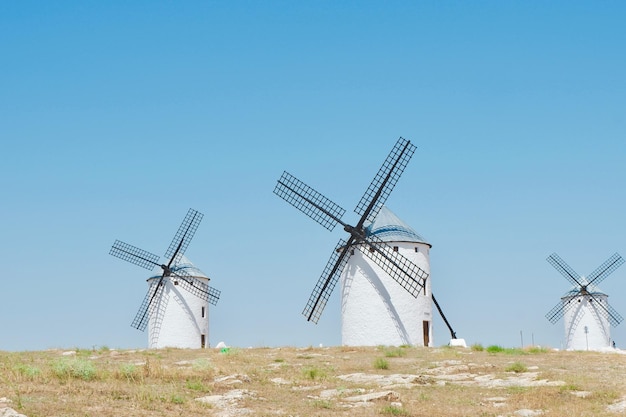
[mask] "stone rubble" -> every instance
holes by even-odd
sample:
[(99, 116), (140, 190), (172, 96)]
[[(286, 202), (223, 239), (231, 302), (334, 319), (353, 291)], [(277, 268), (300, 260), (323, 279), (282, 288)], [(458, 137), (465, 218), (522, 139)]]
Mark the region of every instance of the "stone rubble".
[(607, 406), (606, 410), (609, 412), (614, 413), (625, 413), (626, 411), (626, 397), (623, 397), (621, 400), (615, 403), (608, 406)]
[(27, 417), (24, 415), (19, 413), (15, 410), (8, 406), (13, 402), (11, 400), (5, 397), (1, 397), (0, 400), (0, 417)]
[(209, 404), (220, 410), (215, 415), (219, 417), (232, 417), (253, 414), (255, 411), (238, 406), (239, 401), (248, 398), (257, 398), (254, 392), (243, 389), (235, 389), (227, 392), (221, 395), (212, 395), (196, 398), (196, 401)]

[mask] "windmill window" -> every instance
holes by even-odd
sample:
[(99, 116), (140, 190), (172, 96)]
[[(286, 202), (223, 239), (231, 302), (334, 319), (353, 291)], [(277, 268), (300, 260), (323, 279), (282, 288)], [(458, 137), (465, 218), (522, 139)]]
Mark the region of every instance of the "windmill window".
[(350, 254), (350, 255), (354, 255), (354, 249), (351, 249)]
[(375, 250), (376, 249), (372, 246), (370, 246), (369, 249), (370, 252), (374, 252)]
[(418, 247), (415, 247), (415, 251), (416, 253), (420, 251), (419, 250)]
[(398, 252), (398, 248), (399, 250), (398, 246), (394, 246), (393, 249), (394, 252)]
[(174, 285), (178, 285), (178, 281), (175, 280), (174, 283)]
[(206, 311), (205, 313), (205, 307), (203, 306), (202, 305), (201, 316), (203, 319), (205, 316)]

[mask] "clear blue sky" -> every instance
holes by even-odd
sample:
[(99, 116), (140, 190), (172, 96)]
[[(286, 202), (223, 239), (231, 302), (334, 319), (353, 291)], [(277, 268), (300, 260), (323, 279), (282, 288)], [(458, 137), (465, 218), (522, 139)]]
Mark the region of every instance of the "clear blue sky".
[[(518, 346), (521, 341), (560, 347), (564, 325), (551, 325), (543, 316), (570, 286), (544, 259), (554, 251), (584, 276), (617, 251), (626, 256), (625, 178), (626, 174), (626, 4), (622, 2), (450, 2), (428, 1), (119, 2), (0, 2), (0, 124), (1, 156), (0, 254), (3, 267), (0, 309), (0, 350), (14, 350), (102, 346), (131, 348), (147, 346), (147, 334), (129, 327), (146, 291), (149, 272), (107, 254), (116, 238), (162, 256), (189, 207), (206, 214), (186, 254), (223, 293), (219, 305), (210, 309), (210, 341), (240, 346), (335, 345), (340, 343), (339, 293), (335, 293), (318, 326), (308, 323), (300, 314), (342, 230), (330, 233), (273, 194), (275, 182), (285, 169), (345, 208), (348, 223), (358, 218), (352, 211), (399, 135), (412, 140), (418, 148), (387, 205), (431, 243), (432, 287), (459, 336), (472, 343)], [(622, 266), (601, 285), (613, 306), (626, 317), (626, 268)], [(435, 323), (435, 344), (446, 344), (450, 336), (439, 318)], [(626, 347), (626, 322), (611, 331), (619, 347)]]

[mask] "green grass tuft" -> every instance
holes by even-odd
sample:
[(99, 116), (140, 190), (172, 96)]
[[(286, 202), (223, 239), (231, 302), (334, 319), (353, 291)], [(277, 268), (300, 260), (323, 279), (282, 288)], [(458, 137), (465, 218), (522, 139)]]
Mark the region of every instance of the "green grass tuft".
[(377, 369), (389, 369), (389, 364), (387, 360), (383, 358), (377, 358), (374, 362), (374, 367)]
[(21, 375), (26, 378), (30, 380), (32, 380), (39, 376), (41, 374), (41, 370), (37, 367), (32, 365), (24, 364), (18, 364), (15, 368), (16, 371)]
[(510, 365), (506, 368), (505, 369), (506, 372), (511, 372), (520, 373), (527, 372), (527, 366), (522, 363), (518, 362), (514, 362), (514, 363)]
[(397, 416), (409, 416), (410, 414), (408, 411), (403, 408), (390, 405), (385, 407), (381, 410), (382, 415), (383, 414), (387, 414)]
[(406, 350), (401, 348), (394, 348), (392, 349), (386, 349), (385, 352), (385, 356), (388, 357), (402, 357), (406, 355)]
[(326, 375), (324, 371), (318, 368), (314, 367), (308, 367), (303, 370), (303, 375), (304, 373), (305, 378), (313, 380), (319, 379), (323, 379)]
[(89, 360), (82, 358), (78, 358), (62, 358), (57, 360), (52, 363), (52, 369), (55, 375), (61, 380), (66, 380), (73, 378), (89, 381), (96, 379), (97, 375), (97, 371), (95, 365)]

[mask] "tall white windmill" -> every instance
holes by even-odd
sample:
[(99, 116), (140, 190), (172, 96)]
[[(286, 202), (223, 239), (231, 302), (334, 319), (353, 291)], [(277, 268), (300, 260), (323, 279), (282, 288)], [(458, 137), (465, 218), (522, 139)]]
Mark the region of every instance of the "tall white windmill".
[(614, 254), (587, 277), (580, 276), (555, 253), (546, 258), (573, 286), (550, 311), (546, 314), (546, 318), (554, 324), (563, 316), (565, 329), (565, 350), (602, 350), (611, 347), (610, 326), (618, 326), (623, 320), (622, 316), (608, 303), (608, 295), (603, 292), (596, 286), (625, 262), (619, 254)]
[(118, 240), (114, 242), (109, 254), (150, 270), (157, 266), (162, 269), (162, 274), (149, 278), (149, 289), (131, 325), (142, 332), (150, 323), (149, 344), (151, 348), (171, 347), (188, 348), (208, 348), (208, 302), (215, 305), (219, 299), (220, 291), (208, 286), (209, 278), (183, 256), (203, 216), (204, 215), (190, 208), (187, 214), (173, 239), (164, 256), (168, 260), (167, 264), (160, 264), (158, 256)]
[[(396, 143), (354, 210), (360, 217), (355, 227), (341, 220), (346, 210), (285, 171), (279, 180), (274, 190), (276, 194), (330, 231), (339, 223), (349, 235), (347, 240), (339, 240), (304, 309), (303, 314), (307, 320), (317, 323), (335, 286), (351, 258), (359, 252), (359, 259), (368, 258), (368, 267), (376, 266), (376, 276), (385, 282), (384, 288), (393, 287), (394, 295), (404, 290), (415, 303), (420, 303), (415, 300), (425, 293), (431, 296), (435, 305), (439, 308), (428, 288), (429, 269), (427, 260), (413, 255), (409, 258), (405, 255), (411, 251), (406, 248), (400, 249), (401, 244), (396, 245), (382, 239), (376, 233), (368, 233), (365, 225), (374, 223), (388, 197), (415, 151), (415, 145), (401, 137)], [(414, 331), (408, 333), (401, 330), (402, 337), (371, 337), (386, 345), (411, 343), (416, 344), (431, 343), (431, 332), (429, 324), (427, 337), (411, 336)], [(390, 308), (395, 307), (395, 302), (388, 299), (385, 305)], [(343, 293), (353, 284), (346, 281)], [(368, 303), (381, 298), (377, 296), (367, 299)], [(424, 327), (422, 314), (417, 320), (421, 320), (420, 325)], [(355, 260), (355, 268), (359, 268), (359, 260)], [(356, 313), (349, 312), (349, 317), (356, 317)], [(401, 328), (404, 323), (395, 323)], [(454, 332), (450, 329), (454, 339)], [(368, 308), (369, 304), (362, 307)]]

